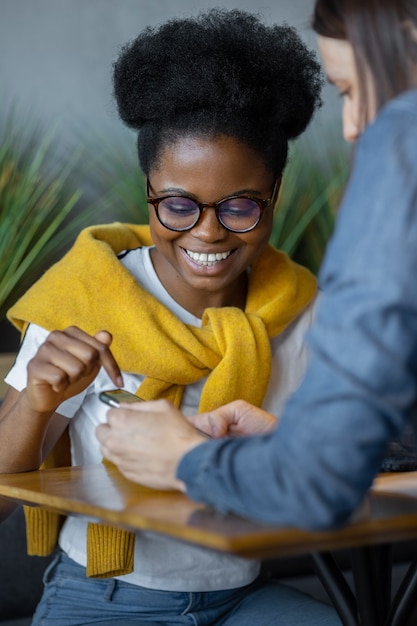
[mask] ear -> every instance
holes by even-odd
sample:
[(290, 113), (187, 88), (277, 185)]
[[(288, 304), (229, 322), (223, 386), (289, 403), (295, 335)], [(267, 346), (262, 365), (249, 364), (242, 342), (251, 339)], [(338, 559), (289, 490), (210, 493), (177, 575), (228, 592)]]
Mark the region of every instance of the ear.
[(274, 188), (272, 199), (272, 203), (274, 207), (275, 206), (277, 202), (281, 186), (282, 182), (282, 175), (277, 178), (277, 179), (275, 183)]

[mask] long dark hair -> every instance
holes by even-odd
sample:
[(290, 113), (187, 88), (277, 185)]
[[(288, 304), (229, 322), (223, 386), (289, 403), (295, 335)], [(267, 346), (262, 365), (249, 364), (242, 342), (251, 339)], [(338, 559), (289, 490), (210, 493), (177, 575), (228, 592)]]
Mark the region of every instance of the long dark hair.
[(417, 40), (417, 3), (413, 0), (316, 0), (312, 22), (312, 26), (316, 33), (322, 36), (337, 39), (347, 40), (353, 48), (363, 106), (363, 116), (367, 120), (369, 108), (369, 78), (371, 78), (376, 107), (380, 109), (388, 100), (405, 91), (416, 86)]

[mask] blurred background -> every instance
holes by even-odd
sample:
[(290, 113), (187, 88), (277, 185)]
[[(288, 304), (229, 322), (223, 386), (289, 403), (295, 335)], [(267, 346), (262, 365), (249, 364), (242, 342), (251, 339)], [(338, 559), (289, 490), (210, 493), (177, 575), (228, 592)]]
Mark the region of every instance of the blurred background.
[[(210, 7), (239, 8), (259, 13), (266, 22), (286, 22), (296, 27), (306, 42), (312, 47), (316, 47), (315, 37), (309, 26), (313, 2), (309, 0), (0, 0), (0, 68), (2, 101), (17, 99), (35, 115), (48, 122), (59, 120), (62, 125), (62, 133), (69, 133), (80, 120), (95, 127), (105, 124), (120, 127), (111, 97), (111, 69), (120, 47), (147, 25), (155, 25), (173, 16), (193, 15)], [(334, 104), (331, 92), (326, 89), (326, 104)]]

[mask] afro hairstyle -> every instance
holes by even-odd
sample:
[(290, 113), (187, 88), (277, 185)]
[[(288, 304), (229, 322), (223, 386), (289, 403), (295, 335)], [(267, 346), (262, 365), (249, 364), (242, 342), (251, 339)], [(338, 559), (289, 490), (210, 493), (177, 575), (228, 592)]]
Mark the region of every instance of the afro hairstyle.
[(267, 168), (277, 175), (282, 173), (287, 159), (288, 141), (302, 133), (310, 122), (314, 112), (321, 104), (322, 72), (314, 52), (308, 49), (294, 29), (287, 25), (264, 25), (256, 15), (241, 10), (212, 9), (193, 18), (172, 19), (155, 28), (147, 27), (132, 41), (123, 47), (114, 65), (113, 78), (114, 94), (120, 118), (129, 127), (138, 132), (138, 151), (140, 167), (146, 176), (156, 166), (162, 150), (183, 136), (231, 136), (253, 149), (263, 157)]

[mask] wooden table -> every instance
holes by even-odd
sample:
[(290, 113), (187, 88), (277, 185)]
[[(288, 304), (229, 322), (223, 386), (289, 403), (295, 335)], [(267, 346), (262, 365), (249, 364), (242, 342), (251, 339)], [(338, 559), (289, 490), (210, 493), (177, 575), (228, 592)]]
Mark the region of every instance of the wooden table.
[[(417, 538), (417, 472), (388, 475), (377, 478), (358, 519), (341, 529), (327, 532), (308, 532), (296, 529), (261, 525), (233, 515), (225, 515), (192, 501), (181, 493), (151, 490), (126, 480), (115, 468), (100, 464), (92, 466), (61, 468), (17, 474), (0, 475), (0, 495), (11, 500), (67, 514), (88, 516), (112, 525), (135, 530), (150, 530), (168, 535), (177, 539), (220, 551), (251, 558), (270, 558), (312, 553), (317, 572), (346, 625), (381, 626), (385, 624), (395, 626), (406, 625), (412, 607), (417, 603), (417, 572), (413, 565), (392, 604), (390, 600), (390, 570), (389, 547), (395, 542)], [(353, 571), (356, 587), (356, 598), (332, 559), (331, 550), (353, 548)]]

